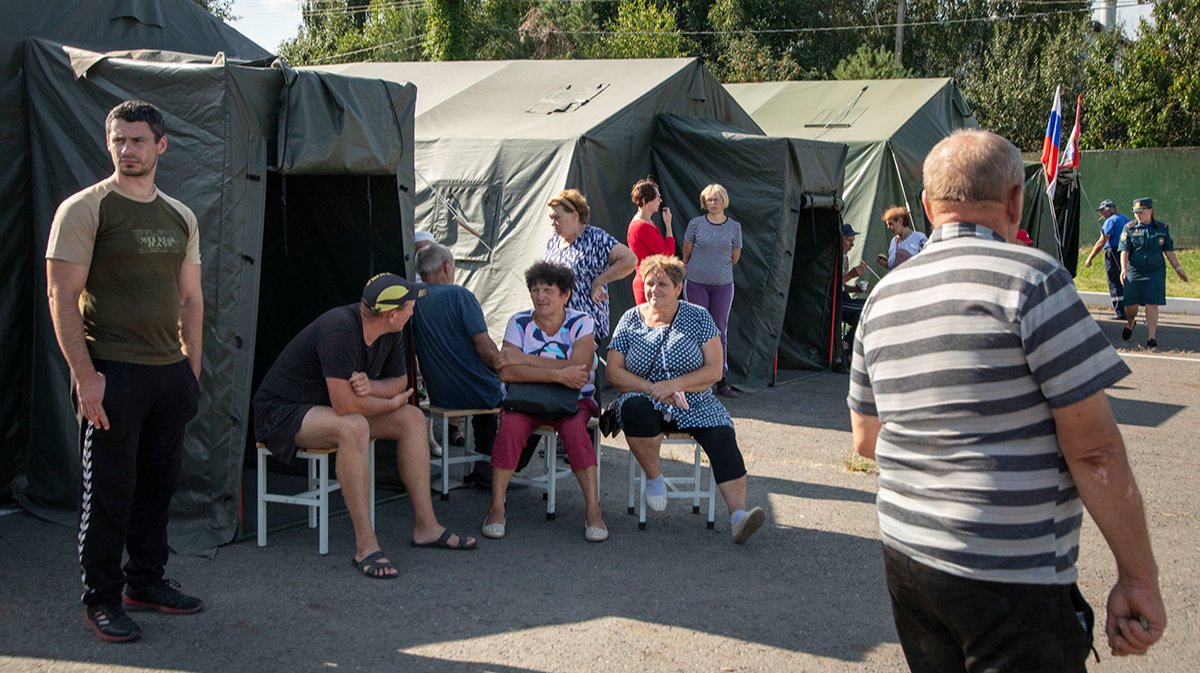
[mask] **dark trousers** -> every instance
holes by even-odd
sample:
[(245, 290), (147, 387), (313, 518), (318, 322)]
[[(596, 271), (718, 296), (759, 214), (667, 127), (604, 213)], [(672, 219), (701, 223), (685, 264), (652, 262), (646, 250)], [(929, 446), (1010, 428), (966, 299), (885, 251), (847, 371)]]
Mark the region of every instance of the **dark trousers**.
[(866, 299), (853, 299), (849, 293), (843, 291), (841, 298), (842, 320), (848, 327), (843, 339), (852, 349), (857, 325)]
[(1048, 585), (1014, 584), (971, 580), (932, 569), (884, 545), (885, 572), (897, 631), (911, 673), (1086, 673), (1085, 663), (1091, 648), (1091, 638), (1083, 623), (1092, 624), (1091, 611), (1074, 585)]
[(1106, 274), (1110, 293), (1110, 298), (1115, 314), (1124, 317), (1124, 297), (1123, 286), (1120, 276), (1121, 267), (1120, 262), (1120, 252), (1114, 248), (1106, 248), (1104, 254)]
[(734, 480), (746, 475), (743, 457), (737, 444), (734, 428), (730, 426), (679, 428), (674, 421), (666, 421), (662, 413), (655, 409), (648, 397), (634, 394), (621, 404), (622, 429), (628, 437), (647, 438), (670, 432), (682, 432), (690, 434), (700, 445), (710, 462), (714, 479), (718, 484)]
[[(78, 544), (84, 589), (83, 602), (88, 605), (115, 602), (125, 584), (136, 589), (162, 581), (168, 556), (167, 525), (170, 501), (180, 477), (185, 424), (197, 413), (199, 386), (186, 361), (171, 365), (149, 366), (96, 360), (94, 364), (105, 377), (106, 386), (103, 403), (111, 429), (104, 430), (83, 419), (80, 434), (82, 474)], [(129, 557), (123, 568), (121, 562), (125, 551)]]

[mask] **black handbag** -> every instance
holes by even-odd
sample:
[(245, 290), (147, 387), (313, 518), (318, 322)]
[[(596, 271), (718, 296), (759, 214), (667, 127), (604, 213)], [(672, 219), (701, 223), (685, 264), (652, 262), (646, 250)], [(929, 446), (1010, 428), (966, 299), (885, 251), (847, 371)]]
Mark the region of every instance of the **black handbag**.
[(578, 411), (579, 391), (557, 383), (540, 382), (507, 383), (507, 394), (500, 404), (503, 409), (524, 413), (539, 418), (562, 418), (575, 415)]
[[(618, 394), (618, 399), (615, 399), (605, 406), (598, 419), (598, 426), (601, 433), (607, 437), (614, 437), (622, 431), (617, 418), (617, 402), (620, 397)], [(665, 331), (651, 365), (645, 374), (640, 377), (649, 380), (649, 376), (656, 370), (663, 349), (673, 327), (674, 317)], [(678, 317), (678, 309), (675, 316)]]

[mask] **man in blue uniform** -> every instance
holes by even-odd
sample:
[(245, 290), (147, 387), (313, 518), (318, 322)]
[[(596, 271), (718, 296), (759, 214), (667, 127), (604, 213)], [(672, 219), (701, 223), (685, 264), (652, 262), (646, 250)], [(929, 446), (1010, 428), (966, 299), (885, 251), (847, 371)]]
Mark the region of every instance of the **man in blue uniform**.
[(1166, 224), (1154, 219), (1152, 198), (1141, 198), (1133, 201), (1133, 210), (1136, 220), (1127, 225), (1120, 237), (1119, 245), (1121, 268), (1121, 279), (1124, 284), (1127, 326), (1122, 330), (1122, 340), (1130, 340), (1135, 325), (1139, 306), (1145, 306), (1148, 333), (1147, 348), (1157, 348), (1156, 334), (1159, 307), (1166, 302), (1164, 254), (1183, 283), (1189, 281), (1174, 252), (1173, 243)]
[(1130, 219), (1117, 211), (1116, 203), (1110, 199), (1103, 200), (1098, 209), (1098, 218), (1101, 223), (1101, 233), (1085, 262), (1085, 266), (1090, 267), (1093, 259), (1103, 248), (1106, 273), (1115, 319), (1125, 319), (1124, 302), (1124, 290), (1121, 278), (1121, 267), (1118, 247), (1120, 236)]

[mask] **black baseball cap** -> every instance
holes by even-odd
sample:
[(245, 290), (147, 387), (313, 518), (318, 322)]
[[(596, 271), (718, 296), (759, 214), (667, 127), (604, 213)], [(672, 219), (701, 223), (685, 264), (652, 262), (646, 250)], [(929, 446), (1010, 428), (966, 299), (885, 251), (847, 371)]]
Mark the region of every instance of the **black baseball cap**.
[(366, 284), (363, 291), (362, 299), (368, 306), (377, 312), (382, 313), (399, 308), (407, 301), (414, 300), (427, 294), (426, 284), (410, 281), (398, 275), (390, 273), (381, 273), (371, 278)]
[(1100, 204), (1096, 210), (1109, 209), (1116, 209), (1117, 207), (1115, 203), (1112, 199), (1104, 199)]

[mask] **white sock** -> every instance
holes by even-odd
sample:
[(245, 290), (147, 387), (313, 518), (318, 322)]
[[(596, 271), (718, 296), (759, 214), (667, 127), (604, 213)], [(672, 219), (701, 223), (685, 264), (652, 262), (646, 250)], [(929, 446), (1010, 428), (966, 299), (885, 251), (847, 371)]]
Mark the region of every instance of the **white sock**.
[(733, 512), (730, 516), (731, 523), (731, 527), (737, 526), (744, 518), (748, 516), (748, 512), (744, 509), (740, 509)]
[(646, 494), (651, 497), (658, 496), (665, 496), (667, 491), (664, 475), (660, 475), (653, 479), (648, 479), (646, 483)]

